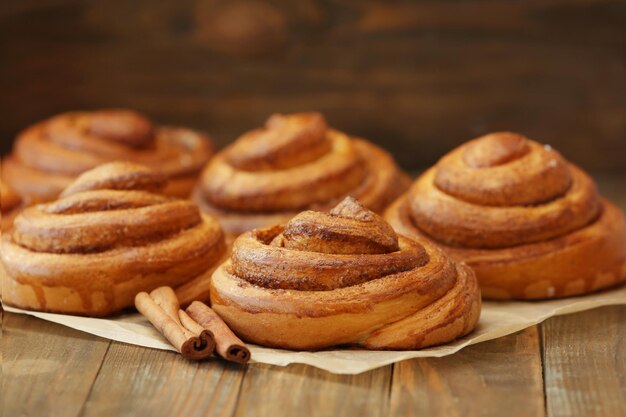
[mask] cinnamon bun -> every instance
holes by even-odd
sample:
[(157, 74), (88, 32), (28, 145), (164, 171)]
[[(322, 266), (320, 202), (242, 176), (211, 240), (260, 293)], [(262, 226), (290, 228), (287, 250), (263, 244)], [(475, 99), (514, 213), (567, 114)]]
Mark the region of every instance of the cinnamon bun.
[(252, 230), (235, 239), (231, 258), (216, 270), (211, 281), (211, 306), (242, 339), (262, 345), (293, 349), (318, 349), (338, 345), (354, 345), (369, 349), (417, 349), (448, 342), (470, 332), (476, 324), (480, 313), (480, 291), (472, 270), (464, 264), (455, 262), (433, 244), (420, 242), (399, 235), (380, 217), (349, 196), (328, 213), (309, 211), (301, 212), (285, 225)]
[(318, 113), (300, 113), (288, 115), (275, 114), (267, 120), (265, 127), (248, 132), (213, 158), (204, 170), (194, 194), (195, 199), (204, 211), (218, 217), (225, 231), (235, 235), (251, 229), (286, 222), (303, 209), (327, 210), (347, 195), (353, 196), (375, 212), (380, 212), (409, 186), (410, 180), (397, 166), (389, 154), (376, 146), (362, 139), (354, 138), (336, 130), (329, 128), (323, 116)]
[(1, 256), (5, 271), (2, 275), (2, 289), (3, 303), (27, 309), (93, 316), (105, 316), (133, 305), (135, 294), (162, 286), (184, 286), (197, 281), (206, 281), (224, 255), (225, 247), (223, 232), (215, 219), (201, 213), (192, 202), (165, 196), (162, 192), (167, 182), (164, 175), (142, 166), (130, 163), (115, 162), (100, 166), (81, 175), (76, 181), (66, 188), (58, 200), (26, 208), (15, 218), (13, 230), (3, 234)]
[(555, 150), (514, 133), (500, 132), (477, 138), (453, 150), (419, 178), (407, 193), (396, 201), (386, 212), (386, 218), (400, 233), (436, 242), (457, 260), (464, 261), (475, 270), (485, 298), (502, 299), (538, 299), (571, 296), (590, 292), (618, 284), (626, 280), (626, 232), (623, 213), (614, 205), (598, 195), (594, 181), (587, 173), (567, 161)]
[(51, 201), (80, 174), (103, 163), (114, 161), (130, 161), (159, 170), (170, 177), (165, 194), (181, 197), (188, 197), (201, 169), (213, 152), (211, 141), (204, 135), (186, 128), (156, 126), (144, 116), (134, 111), (117, 109), (109, 109), (87, 112), (71, 112), (58, 115), (29, 127), (18, 136), (12, 152), (3, 164), (3, 180), (7, 181), (25, 198), (34, 202)]

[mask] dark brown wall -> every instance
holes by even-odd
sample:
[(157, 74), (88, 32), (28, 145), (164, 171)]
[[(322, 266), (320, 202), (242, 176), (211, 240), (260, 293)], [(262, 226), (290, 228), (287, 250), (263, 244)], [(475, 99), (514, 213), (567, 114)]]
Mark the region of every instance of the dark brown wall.
[(242, 132), (261, 123), (271, 112), (315, 109), (324, 112), (334, 126), (368, 138), (389, 148), (408, 170), (434, 163), (437, 157), (462, 141), (491, 130), (517, 130), (560, 149), (566, 156), (591, 170), (626, 171), (626, 1), (535, 0), (531, 1), (469, 0), (443, 1), (323, 1), (153, 0), (8, 0), (0, 18), (2, 110), (0, 130), (5, 151), (16, 133), (29, 123), (63, 110), (109, 106), (136, 108), (163, 122), (183, 124), (210, 131), (223, 145)]

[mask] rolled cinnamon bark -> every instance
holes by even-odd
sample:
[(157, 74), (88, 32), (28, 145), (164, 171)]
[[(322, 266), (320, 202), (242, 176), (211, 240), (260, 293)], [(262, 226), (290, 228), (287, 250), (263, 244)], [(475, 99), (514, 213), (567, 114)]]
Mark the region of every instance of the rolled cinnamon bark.
[(177, 298), (171, 287), (160, 287), (149, 294), (145, 292), (138, 293), (135, 298), (135, 305), (138, 311), (147, 318), (162, 335), (186, 358), (190, 360), (200, 360), (211, 356), (215, 348), (215, 340), (212, 333), (193, 321), (184, 311), (180, 310)]
[(250, 359), (251, 355), (249, 350), (245, 345), (229, 328), (217, 313), (203, 303), (195, 300), (186, 310), (187, 314), (203, 328), (210, 331), (214, 334), (216, 343), (216, 350), (218, 354), (227, 360), (243, 364), (247, 363)]

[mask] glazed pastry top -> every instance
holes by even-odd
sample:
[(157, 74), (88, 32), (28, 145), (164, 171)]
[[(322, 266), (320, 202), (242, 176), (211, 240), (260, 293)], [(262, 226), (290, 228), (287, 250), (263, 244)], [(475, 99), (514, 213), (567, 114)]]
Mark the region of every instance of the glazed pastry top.
[[(189, 129), (157, 126), (144, 116), (134, 111), (119, 109), (100, 110), (63, 113), (29, 127), (18, 136), (11, 154), (6, 161), (6, 169), (4, 173), (8, 179), (24, 188), (26, 193), (32, 193), (41, 198), (48, 199), (55, 196), (54, 190), (63, 188), (76, 176), (103, 163), (114, 161), (130, 161), (157, 169), (174, 179), (198, 173), (212, 154), (212, 146), (207, 136)], [(48, 182), (49, 190), (38, 182)]]
[(114, 109), (89, 112), (77, 112), (65, 113), (27, 129), (17, 140), (15, 152), (21, 161), (46, 171), (61, 172), (72, 174), (79, 174), (109, 160), (127, 160), (157, 168), (169, 175), (175, 175), (199, 170), (208, 158), (211, 148), (205, 136), (184, 128), (157, 127), (145, 117), (135, 111)]
[[(143, 166), (127, 162), (113, 162), (98, 167), (83, 174), (63, 192), (58, 200), (26, 208), (14, 219), (14, 228), (3, 236), (2, 259), (11, 281), (5, 284), (30, 286), (37, 295), (37, 301), (26, 301), (27, 297), (17, 290), (6, 297), (10, 304), (51, 311), (64, 311), (92, 315), (104, 315), (131, 305), (136, 292), (149, 290), (160, 285), (177, 286), (201, 276), (220, 260), (225, 250), (224, 235), (216, 220), (200, 213), (198, 207), (190, 201), (174, 198), (161, 194), (167, 183), (165, 175)], [(71, 296), (62, 292), (72, 288)]]
[(265, 345), (298, 349), (313, 349), (349, 343), (375, 349), (413, 349), (446, 342), (467, 333), (475, 326), (480, 310), (480, 293), (473, 273), (466, 265), (458, 265), (433, 245), (416, 241), (399, 235), (379, 216), (351, 197), (347, 197), (329, 212), (303, 211), (286, 224), (247, 232), (235, 239), (230, 259), (215, 271), (211, 284), (211, 298), (214, 308), (236, 332), (248, 340)]
[(263, 213), (289, 211), (294, 214), (303, 209), (329, 209), (346, 195), (353, 195), (370, 208), (380, 212), (398, 193), (393, 190), (408, 187), (408, 182), (387, 153), (362, 140), (353, 138), (330, 128), (323, 116), (317, 113), (300, 113), (289, 115), (272, 115), (264, 127), (246, 133), (212, 160), (204, 171), (199, 188), (202, 198), (215, 209), (248, 213)]
[(232, 273), (252, 283), (269, 288), (276, 288), (318, 291), (347, 287), (374, 280), (383, 276), (416, 268), (428, 262), (428, 255), (420, 244), (412, 240), (398, 237), (391, 227), (381, 217), (367, 209), (352, 197), (348, 197), (328, 213), (305, 211), (295, 217), (286, 225), (253, 232), (235, 241), (231, 258)]
[(461, 146), (443, 157), (438, 163), (419, 178), (407, 195), (412, 218), (420, 229), (437, 240), (450, 245), (475, 248), (498, 248), (515, 246), (554, 238), (584, 227), (598, 217), (601, 206), (594, 182), (586, 173), (568, 162), (557, 152), (547, 145), (543, 146), (518, 134), (499, 132), (480, 137)]
[(160, 194), (167, 181), (165, 176), (148, 168), (128, 163), (111, 163), (87, 172), (63, 192), (59, 200), (43, 205), (37, 205), (25, 210), (16, 218), (12, 235), (13, 241), (23, 247), (37, 252), (66, 253), (84, 252), (91, 253), (142, 244), (153, 239), (162, 239), (168, 235), (197, 226), (202, 220), (198, 209), (191, 201), (174, 199)]

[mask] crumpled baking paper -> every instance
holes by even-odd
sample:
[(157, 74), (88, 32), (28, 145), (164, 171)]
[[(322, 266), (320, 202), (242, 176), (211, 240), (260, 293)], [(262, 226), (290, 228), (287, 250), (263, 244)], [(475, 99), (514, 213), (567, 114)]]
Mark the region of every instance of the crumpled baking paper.
[[(452, 354), (467, 346), (511, 334), (541, 322), (552, 316), (567, 314), (609, 305), (626, 304), (626, 285), (618, 288), (584, 296), (548, 301), (527, 302), (513, 301), (502, 302), (484, 301), (479, 324), (471, 334), (446, 345), (415, 351), (374, 351), (347, 349), (326, 350), (314, 352), (300, 352), (249, 345), (252, 356), (252, 362), (284, 366), (293, 363), (306, 364), (338, 374), (357, 374), (393, 363), (413, 358), (430, 357), (440, 357)], [(30, 315), (108, 339), (156, 349), (175, 350), (152, 326), (147, 320), (137, 313), (121, 315), (107, 319), (99, 319), (22, 310), (6, 306), (4, 311)]]

